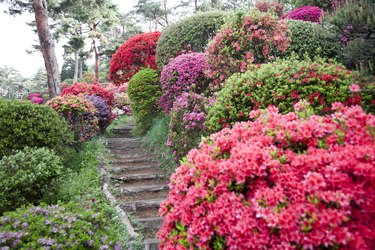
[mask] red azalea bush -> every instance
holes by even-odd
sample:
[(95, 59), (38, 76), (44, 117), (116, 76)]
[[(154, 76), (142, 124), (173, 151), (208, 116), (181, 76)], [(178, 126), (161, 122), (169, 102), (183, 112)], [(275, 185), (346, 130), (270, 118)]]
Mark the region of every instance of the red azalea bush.
[(72, 85), (68, 87), (63, 90), (61, 95), (63, 96), (70, 95), (78, 95), (82, 93), (89, 96), (90, 95), (96, 95), (100, 97), (105, 100), (108, 104), (108, 105), (112, 105), (112, 103), (114, 99), (114, 94), (106, 89), (102, 87), (98, 84), (89, 84), (82, 82), (84, 83), (82, 83), (77, 82)]
[(253, 11), (249, 13), (238, 12), (214, 38), (211, 42), (206, 53), (209, 66), (207, 73), (208, 76), (213, 79), (213, 87), (219, 87), (231, 74), (239, 72), (245, 72), (251, 65), (256, 64), (264, 63), (274, 59), (277, 52), (285, 52), (289, 44), (289, 39), (287, 35), (287, 28), (285, 23), (277, 18), (266, 13), (262, 13), (258, 11)]
[(298, 20), (307, 21), (311, 22), (320, 23), (320, 20), (323, 13), (323, 10), (318, 7), (314, 6), (303, 6), (301, 7), (293, 10), (289, 12), (284, 14), (281, 19), (285, 19)]
[(156, 45), (161, 33), (157, 31), (156, 32), (152, 32), (135, 35), (128, 40), (122, 45), (119, 48), (116, 52), (112, 57), (110, 64), (110, 71), (109, 75), (111, 80), (116, 84), (121, 84), (130, 80), (131, 77), (137, 73), (140, 69), (149, 67), (147, 68), (157, 69), (155, 58), (155, 53)]
[(270, 3), (265, 1), (263, 2), (257, 2), (255, 6), (255, 8), (262, 12), (271, 12), (275, 13), (278, 17), (281, 17), (283, 14), (283, 5), (279, 3)]
[(266, 111), (258, 110), (250, 114), (256, 121), (238, 123), (231, 129), (225, 129), (202, 142), (199, 149), (193, 149), (188, 155), (186, 162), (181, 165), (171, 179), (169, 196), (161, 205), (160, 213), (164, 218), (164, 223), (159, 232), (160, 245), (162, 249), (360, 249), (375, 249), (375, 134), (375, 116), (365, 113), (359, 106), (345, 107), (338, 102), (334, 106), (336, 112), (328, 116), (309, 116), (305, 105), (298, 103), (296, 107), (297, 113), (280, 114), (277, 109), (271, 106)]
[(99, 130), (97, 117), (95, 116), (96, 110), (94, 106), (83, 94), (75, 95), (69, 94), (71, 95), (58, 96), (47, 102), (47, 104), (54, 109), (67, 120), (74, 134), (74, 138), (76, 142), (81, 142), (90, 139), (96, 135)]
[(161, 73), (160, 82), (163, 94), (159, 102), (165, 113), (169, 114), (170, 111), (176, 98), (184, 92), (192, 91), (200, 93), (206, 89), (208, 84), (207, 79), (204, 72), (208, 69), (208, 65), (204, 53), (190, 53), (188, 54), (183, 54), (177, 57), (167, 65), (163, 67), (163, 69)]

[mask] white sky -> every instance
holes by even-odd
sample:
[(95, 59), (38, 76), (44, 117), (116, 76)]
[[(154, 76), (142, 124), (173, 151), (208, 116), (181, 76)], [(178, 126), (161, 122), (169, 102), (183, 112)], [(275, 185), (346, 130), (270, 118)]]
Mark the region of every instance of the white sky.
[[(41, 53), (37, 52), (30, 55), (26, 53), (26, 50), (32, 50), (31, 44), (38, 44), (38, 38), (37, 36), (26, 23), (31, 21), (35, 18), (33, 14), (25, 13), (21, 15), (11, 16), (5, 13), (6, 5), (0, 3), (0, 31), (1, 29), (0, 38), (0, 67), (5, 66), (10, 66), (18, 70), (24, 77), (31, 77), (36, 73), (37, 69), (44, 66), (44, 61)], [(136, 0), (112, 0), (112, 2), (118, 5), (121, 12), (125, 13), (131, 10)], [(56, 54), (60, 70), (63, 63), (62, 55), (63, 53), (62, 44), (56, 44)]]

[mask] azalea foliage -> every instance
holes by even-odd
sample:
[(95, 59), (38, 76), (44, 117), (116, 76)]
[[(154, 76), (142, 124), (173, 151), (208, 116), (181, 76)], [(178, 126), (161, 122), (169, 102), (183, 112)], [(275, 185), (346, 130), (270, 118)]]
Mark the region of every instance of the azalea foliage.
[(333, 104), (335, 112), (328, 116), (309, 115), (310, 111), (305, 101), (295, 104), (296, 113), (280, 114), (276, 108), (271, 106), (265, 111), (260, 110), (252, 111), (250, 116), (256, 120), (237, 124), (231, 129), (224, 129), (202, 142), (199, 149), (193, 149), (188, 155), (186, 160), (171, 177), (169, 197), (161, 204), (160, 214), (164, 217), (164, 223), (158, 235), (161, 249), (375, 249), (375, 225), (375, 116), (366, 113), (358, 106), (346, 107), (340, 103)]
[(155, 56), (156, 45), (161, 33), (159, 31), (139, 34), (132, 37), (119, 47), (119, 48), (116, 52), (112, 57), (110, 64), (110, 79), (116, 84), (122, 84), (129, 81), (131, 77), (137, 73), (140, 69), (145, 68), (150, 68), (155, 69), (157, 68)]
[(63, 96), (70, 95), (77, 95), (81, 94), (81, 93), (89, 96), (92, 95), (96, 95), (100, 97), (107, 102), (108, 105), (112, 105), (112, 103), (114, 99), (114, 94), (105, 88), (100, 86), (99, 84), (90, 84), (82, 82), (82, 83), (77, 82), (72, 85), (64, 89), (61, 95)]
[(276, 53), (284, 52), (288, 47), (290, 40), (287, 35), (287, 28), (285, 23), (272, 15), (256, 11), (246, 13), (238, 12), (232, 18), (214, 38), (211, 42), (206, 53), (209, 66), (207, 73), (209, 77), (213, 79), (213, 88), (218, 87), (231, 75), (238, 72), (244, 72), (254, 64), (264, 63), (275, 59)]

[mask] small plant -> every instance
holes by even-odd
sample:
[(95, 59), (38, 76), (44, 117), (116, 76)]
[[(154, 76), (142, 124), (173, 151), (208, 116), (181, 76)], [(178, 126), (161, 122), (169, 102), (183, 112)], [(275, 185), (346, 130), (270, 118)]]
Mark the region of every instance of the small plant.
[(160, 112), (159, 108), (157, 103), (161, 95), (161, 90), (159, 84), (159, 74), (157, 70), (147, 68), (140, 71), (132, 77), (129, 83), (128, 88), (128, 94), (131, 101), (131, 105), (132, 113), (135, 119), (137, 126), (137, 133), (144, 134), (152, 125), (153, 119), (157, 117)]
[(209, 66), (207, 73), (209, 77), (213, 80), (213, 84), (212, 88), (219, 88), (230, 75), (239, 72), (244, 72), (250, 68), (255, 64), (259, 64), (274, 60), (276, 56), (276, 53), (285, 52), (289, 44), (289, 39), (287, 35), (287, 27), (283, 21), (269, 14), (257, 11), (247, 12), (248, 13), (240, 12), (236, 13), (224, 26), (211, 42), (207, 51), (207, 59)]
[(109, 75), (111, 80), (116, 84), (122, 84), (130, 80), (133, 75), (143, 68), (150, 68), (155, 69), (157, 68), (155, 58), (155, 54), (156, 44), (160, 36), (160, 32), (152, 32), (140, 34), (133, 36), (122, 45), (119, 48), (116, 52), (112, 57), (110, 64), (110, 71)]
[(375, 143), (374, 139), (375, 123), (375, 116), (365, 113), (359, 106), (347, 107), (339, 103), (333, 104), (334, 114), (325, 116), (312, 115), (307, 103), (302, 101), (295, 105), (296, 113), (279, 114), (277, 108), (271, 106), (264, 110), (251, 111), (252, 122), (237, 123), (232, 129), (225, 129), (211, 136), (201, 143), (200, 148), (191, 150), (186, 159), (171, 177), (169, 197), (162, 203), (159, 211), (163, 217), (163, 225), (158, 234), (161, 249), (349, 249), (362, 249), (369, 250), (375, 248), (374, 236), (375, 170)]
[(62, 173), (63, 167), (60, 159), (52, 150), (45, 148), (29, 148), (28, 147), (12, 155), (3, 157), (0, 161), (0, 214), (6, 211), (14, 210), (19, 206), (39, 201), (48, 187), (52, 184), (54, 179), (58, 178)]
[(160, 83), (162, 90), (163, 94), (160, 99), (159, 103), (165, 113), (169, 114), (170, 111), (174, 102), (182, 93), (190, 91), (200, 93), (204, 92), (208, 86), (208, 80), (205, 75), (205, 71), (209, 68), (204, 53), (190, 53), (188, 54), (184, 54), (177, 57), (167, 65), (163, 67), (161, 74)]

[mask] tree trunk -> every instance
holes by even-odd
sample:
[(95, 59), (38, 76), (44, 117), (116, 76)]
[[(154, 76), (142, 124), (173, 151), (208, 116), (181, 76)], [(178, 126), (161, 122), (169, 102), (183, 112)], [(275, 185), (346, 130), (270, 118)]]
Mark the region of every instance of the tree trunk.
[(57, 61), (55, 53), (55, 46), (49, 29), (48, 22), (48, 17), (47, 4), (45, 0), (33, 0), (32, 2), (35, 15), (36, 26), (40, 44), (41, 51), (43, 55), (45, 66), (47, 73), (48, 86), (50, 98), (52, 98), (60, 94), (59, 78), (59, 74)]
[(83, 57), (79, 58), (79, 78), (82, 79), (83, 77), (83, 58), (81, 58)]
[(195, 0), (194, 2), (195, 12), (198, 11), (198, 0)]
[(74, 75), (73, 79), (73, 83), (77, 82), (78, 78), (79, 62), (78, 51), (75, 51), (74, 54), (75, 60)]
[(213, 8), (218, 8), (219, 6), (219, 0), (211, 0), (212, 9)]
[(95, 39), (92, 39), (93, 42), (92, 43), (94, 51), (95, 57), (95, 81), (98, 82), (99, 82), (99, 58), (100, 60), (99, 55), (98, 48), (97, 48)]

